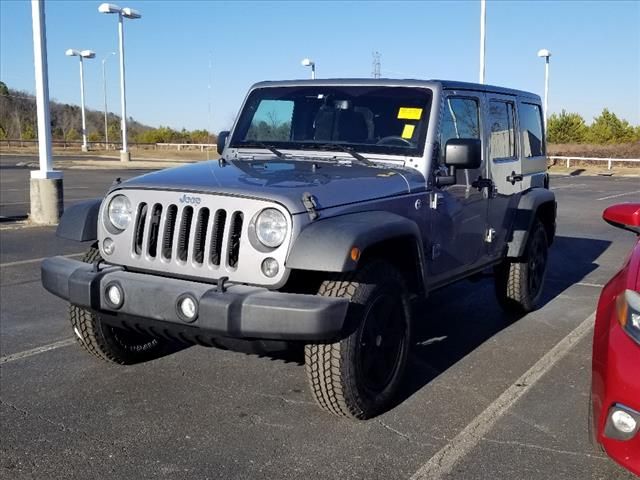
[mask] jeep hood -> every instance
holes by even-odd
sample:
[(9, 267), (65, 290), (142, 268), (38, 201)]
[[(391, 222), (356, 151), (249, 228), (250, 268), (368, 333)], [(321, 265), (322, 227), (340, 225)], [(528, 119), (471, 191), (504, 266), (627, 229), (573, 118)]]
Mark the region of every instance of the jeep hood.
[(275, 159), (271, 160), (235, 160), (223, 165), (215, 161), (207, 161), (154, 172), (130, 179), (116, 186), (115, 189), (130, 188), (172, 190), (178, 193), (208, 193), (249, 197), (275, 201), (282, 204), (293, 214), (305, 212), (301, 197), (307, 192), (314, 196), (318, 210), (359, 202), (425, 190), (425, 178), (416, 170), (385, 165), (369, 166), (348, 162), (341, 163)]

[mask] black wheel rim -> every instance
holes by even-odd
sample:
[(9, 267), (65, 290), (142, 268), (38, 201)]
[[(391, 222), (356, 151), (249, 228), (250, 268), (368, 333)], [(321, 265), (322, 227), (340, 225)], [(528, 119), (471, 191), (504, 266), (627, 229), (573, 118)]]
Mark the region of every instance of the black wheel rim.
[(546, 260), (547, 254), (545, 246), (545, 240), (543, 235), (537, 234), (534, 238), (531, 247), (528, 264), (528, 276), (529, 290), (532, 297), (536, 297), (540, 292), (543, 283), (546, 266)]
[(363, 383), (367, 390), (376, 393), (382, 392), (394, 378), (404, 347), (406, 326), (403, 305), (400, 299), (396, 296), (386, 294), (378, 297), (369, 305), (366, 311), (361, 332), (359, 350), (359, 367)]

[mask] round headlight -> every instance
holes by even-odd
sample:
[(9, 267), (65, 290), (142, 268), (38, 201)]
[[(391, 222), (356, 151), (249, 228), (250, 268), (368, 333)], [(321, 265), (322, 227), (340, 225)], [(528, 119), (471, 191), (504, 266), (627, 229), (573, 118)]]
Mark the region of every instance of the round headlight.
[(255, 229), (258, 240), (265, 246), (273, 248), (280, 246), (284, 241), (286, 237), (288, 229), (286, 218), (280, 211), (273, 208), (266, 208), (257, 216)]
[(112, 226), (119, 230), (125, 230), (131, 222), (132, 216), (132, 210), (131, 203), (127, 197), (123, 195), (116, 195), (111, 200), (108, 207), (108, 218)]

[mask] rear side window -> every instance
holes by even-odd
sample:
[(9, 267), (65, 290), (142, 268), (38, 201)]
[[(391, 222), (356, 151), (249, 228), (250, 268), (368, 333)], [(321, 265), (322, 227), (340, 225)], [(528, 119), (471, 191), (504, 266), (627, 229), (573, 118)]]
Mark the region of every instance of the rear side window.
[(473, 98), (461, 97), (447, 97), (445, 100), (440, 136), (440, 162), (443, 163), (446, 143), (448, 140), (456, 138), (469, 138), (480, 139), (479, 106), (477, 100)]
[(490, 109), (489, 113), (490, 117), (490, 157), (494, 160), (512, 159), (516, 157), (516, 151), (514, 107), (512, 102), (492, 100), (490, 103)]
[(523, 157), (534, 157), (544, 155), (544, 147), (541, 109), (539, 105), (527, 103), (521, 103), (519, 111), (520, 127), (522, 137), (523, 153)]

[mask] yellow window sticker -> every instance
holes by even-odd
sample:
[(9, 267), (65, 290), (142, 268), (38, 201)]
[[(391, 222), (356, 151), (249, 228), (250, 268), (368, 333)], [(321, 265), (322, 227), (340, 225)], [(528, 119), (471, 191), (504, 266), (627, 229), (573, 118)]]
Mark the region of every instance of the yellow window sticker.
[(407, 120), (420, 120), (421, 118), (423, 109), (421, 108), (400, 107), (398, 113), (397, 118)]
[(415, 125), (407, 124), (406, 124), (402, 132), (402, 138), (407, 139), (412, 139), (415, 128)]

